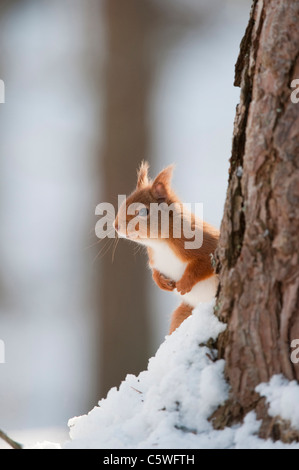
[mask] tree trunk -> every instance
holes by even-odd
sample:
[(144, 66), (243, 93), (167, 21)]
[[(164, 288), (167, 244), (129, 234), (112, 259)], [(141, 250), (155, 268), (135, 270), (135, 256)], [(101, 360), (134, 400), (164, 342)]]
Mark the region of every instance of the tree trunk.
[(254, 0), (248, 26), (240, 47), (240, 53), (236, 66), (235, 85), (241, 87), (241, 95), (235, 118), (232, 154), (230, 162), (229, 181), (219, 244), (216, 255), (220, 284), (217, 299), (216, 312), (220, 319), (228, 324), (218, 343), (219, 356), (226, 359), (226, 374), (231, 387), (230, 397), (227, 403), (213, 415), (214, 427), (219, 428), (240, 421), (248, 411), (255, 409), (258, 419), (263, 420), (259, 435), (287, 441), (299, 437), (289, 429), (289, 424), (268, 417), (265, 401), (254, 390), (260, 382), (269, 381), (272, 375), (282, 373), (288, 380), (299, 379), (299, 364), (293, 364), (290, 359), (292, 340), (299, 338), (299, 105), (292, 102), (290, 85), (293, 79), (299, 78), (299, 3), (292, 0)]
[[(136, 0), (121, 1), (117, 0), (105, 0), (104, 7), (107, 44), (107, 57), (105, 71), (105, 113), (104, 140), (101, 164), (101, 178), (104, 186), (103, 201), (113, 203), (117, 212), (117, 195), (129, 194), (136, 187), (137, 169), (142, 159), (148, 159), (148, 149), (147, 108), (151, 78), (148, 41), (152, 31), (153, 11), (149, 2)], [(101, 327), (102, 333), (100, 341), (101, 351), (101, 394), (105, 395), (112, 386), (118, 386), (128, 373), (137, 374), (146, 367), (149, 355), (149, 342), (147, 284), (146, 260), (140, 255), (134, 257), (134, 251), (129, 243), (120, 240), (117, 246), (113, 264), (111, 257), (111, 252), (101, 258), (101, 270), (102, 274), (100, 291), (101, 313)]]

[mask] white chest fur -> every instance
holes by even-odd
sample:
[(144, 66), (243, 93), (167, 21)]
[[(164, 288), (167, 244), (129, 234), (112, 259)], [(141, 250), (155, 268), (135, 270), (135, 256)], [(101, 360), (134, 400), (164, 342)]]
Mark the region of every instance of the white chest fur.
[(153, 257), (152, 263), (151, 267), (153, 267), (166, 276), (175, 281), (178, 281), (182, 276), (185, 270), (187, 263), (182, 262), (175, 254), (171, 248), (165, 243), (158, 242), (151, 245)]
[[(187, 263), (180, 260), (166, 243), (157, 242), (149, 245), (152, 250), (152, 258), (151, 267), (156, 269), (170, 279), (176, 281), (181, 279), (186, 268)], [(216, 276), (211, 276), (211, 277), (195, 284), (190, 292), (184, 295), (179, 294), (176, 289), (173, 292), (180, 296), (182, 300), (193, 307), (197, 306), (200, 302), (208, 302), (212, 300), (216, 293), (218, 281)]]

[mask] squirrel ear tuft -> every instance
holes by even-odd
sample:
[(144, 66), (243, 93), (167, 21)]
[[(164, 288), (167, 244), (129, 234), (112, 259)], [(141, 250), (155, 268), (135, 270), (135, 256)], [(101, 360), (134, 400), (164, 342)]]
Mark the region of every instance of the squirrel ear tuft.
[(142, 161), (140, 166), (138, 170), (137, 171), (137, 188), (141, 188), (148, 185), (149, 182), (148, 177), (148, 172), (149, 166), (148, 162), (144, 161)]
[(160, 199), (166, 199), (169, 190), (171, 186), (171, 181), (174, 168), (174, 164), (172, 164), (161, 171), (155, 179), (152, 185), (152, 191), (155, 198)]

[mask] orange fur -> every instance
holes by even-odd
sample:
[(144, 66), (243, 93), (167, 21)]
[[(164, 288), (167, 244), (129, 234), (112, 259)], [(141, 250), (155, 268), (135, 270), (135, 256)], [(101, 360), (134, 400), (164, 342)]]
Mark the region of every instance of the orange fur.
[(192, 314), (192, 307), (187, 304), (183, 303), (179, 305), (172, 315), (170, 327), (169, 334), (171, 334), (179, 327), (182, 322)]
[[(174, 219), (175, 215), (169, 211), (169, 238), (162, 240), (163, 236), (161, 232), (161, 223), (159, 220), (158, 233), (158, 239), (161, 238), (161, 243), (166, 241), (169, 247), (178, 259), (187, 264), (182, 277), (177, 282), (155, 269), (152, 248), (147, 246), (149, 262), (155, 283), (163, 290), (171, 291), (175, 289), (182, 295), (189, 293), (196, 284), (209, 278), (215, 275), (211, 262), (211, 254), (213, 254), (216, 248), (219, 236), (219, 231), (207, 223), (203, 221), (203, 242), (201, 248), (191, 249), (186, 249), (184, 245), (186, 241), (193, 241), (189, 238), (177, 238), (173, 237)], [(160, 172), (156, 178), (152, 181), (148, 178), (148, 163), (143, 161), (137, 173), (137, 187), (127, 199), (126, 206), (119, 211), (124, 210), (133, 203), (139, 203), (144, 205), (149, 209), (151, 203), (165, 203), (169, 206), (174, 203), (179, 205), (183, 205), (170, 186), (174, 165), (169, 166)], [(176, 310), (173, 314), (170, 329), (170, 333), (176, 329), (183, 320), (192, 313), (193, 308), (184, 301)], [(122, 229), (130, 240), (130, 235), (127, 231), (128, 224), (136, 215), (128, 215), (126, 211), (125, 217), (126, 223), (126, 227), (121, 228), (118, 223), (119, 213), (115, 220), (115, 227), (118, 231)], [(150, 225), (148, 222), (146, 231), (140, 239), (132, 238), (133, 240), (146, 245), (146, 240), (150, 240)], [(192, 213), (192, 229), (196, 228), (198, 221)], [(150, 221), (150, 211), (146, 219)], [(183, 225), (182, 217), (179, 222)]]
[(155, 269), (153, 269), (153, 279), (159, 287), (163, 290), (169, 291), (173, 291), (176, 286), (176, 283), (172, 280), (168, 278)]

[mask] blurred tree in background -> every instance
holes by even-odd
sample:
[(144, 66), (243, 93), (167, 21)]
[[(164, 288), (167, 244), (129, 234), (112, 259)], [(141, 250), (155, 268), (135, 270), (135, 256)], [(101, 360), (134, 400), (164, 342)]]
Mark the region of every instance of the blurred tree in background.
[[(104, 72), (105, 101), (104, 106), (104, 138), (102, 155), (100, 160), (102, 181), (104, 186), (103, 200), (116, 204), (117, 195), (127, 194), (133, 190), (136, 184), (136, 171), (142, 159), (150, 160), (149, 151), (148, 120), (148, 108), (152, 74), (149, 57), (150, 52), (149, 40), (153, 31), (154, 15), (154, 7), (151, 1), (129, 0), (122, 2), (115, 0), (105, 0), (104, 8), (107, 48), (106, 64)], [(138, 373), (146, 367), (149, 354), (149, 337), (150, 333), (148, 324), (149, 302), (145, 264), (143, 257), (135, 257), (130, 243), (118, 243), (113, 265), (110, 256), (103, 256), (101, 263), (101, 284), (99, 288), (99, 299), (103, 333), (100, 340), (101, 350), (101, 374), (100, 383), (102, 395), (112, 387), (118, 385), (127, 373)]]

